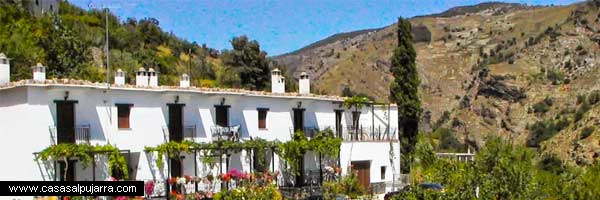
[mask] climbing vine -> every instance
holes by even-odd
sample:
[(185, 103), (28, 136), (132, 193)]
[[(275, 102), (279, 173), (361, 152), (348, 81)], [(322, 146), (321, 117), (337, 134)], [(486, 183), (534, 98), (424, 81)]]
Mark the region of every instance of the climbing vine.
[(121, 171), (126, 179), (129, 177), (126, 159), (121, 154), (119, 149), (109, 144), (100, 146), (100, 145), (93, 146), (88, 144), (83, 144), (63, 143), (61, 144), (53, 145), (44, 149), (37, 155), (36, 160), (40, 160), (44, 161), (51, 160), (61, 160), (65, 162), (66, 168), (65, 170), (68, 170), (68, 159), (74, 158), (78, 159), (83, 167), (87, 168), (92, 161), (93, 163), (93, 153), (97, 152), (98, 153), (106, 154), (108, 157), (108, 161), (111, 175), (114, 175), (111, 173), (117, 169)]
[[(145, 147), (144, 152), (157, 152), (158, 156), (156, 162), (157, 167), (162, 168), (164, 155), (167, 155), (171, 159), (180, 159), (181, 152), (192, 153), (194, 149), (203, 151), (204, 159), (203, 157), (202, 162), (210, 164), (215, 162), (210, 156), (214, 153), (215, 150), (227, 150), (232, 152), (230, 153), (236, 153), (243, 150), (254, 150), (254, 151), (258, 158), (264, 158), (266, 150), (270, 149), (274, 150), (278, 147), (279, 141), (267, 141), (263, 139), (257, 139), (253, 140), (249, 140), (241, 142), (227, 141), (217, 141), (210, 143), (198, 143), (186, 140), (181, 142), (173, 141), (159, 145), (155, 147)], [(259, 159), (259, 164), (264, 165), (264, 159)]]
[(202, 150), (204, 157), (201, 162), (211, 164), (215, 161), (210, 157), (216, 150), (226, 150), (233, 154), (243, 150), (253, 150), (257, 158), (260, 165), (264, 165), (266, 152), (268, 150), (272, 150), (289, 164), (291, 172), (295, 173), (299, 172), (298, 162), (306, 152), (311, 151), (330, 157), (337, 158), (339, 154), (342, 139), (334, 137), (334, 132), (330, 129), (318, 132), (317, 135), (311, 139), (306, 138), (302, 132), (296, 132), (293, 136), (292, 140), (286, 142), (272, 141), (267, 141), (263, 139), (246, 140), (241, 142), (227, 141), (220, 140), (209, 143), (198, 143), (191, 141), (180, 141), (182, 142), (173, 141), (159, 145), (155, 147), (145, 147), (144, 152), (157, 152), (156, 166), (160, 168), (164, 168), (164, 158), (166, 154), (171, 159), (180, 159), (181, 153), (191, 153), (195, 150)]
[(363, 106), (368, 104), (371, 102), (367, 97), (358, 95), (359, 96), (355, 96), (345, 99), (344, 101), (344, 105), (346, 108), (350, 108), (354, 107), (356, 110), (360, 110)]
[(316, 136), (309, 140), (301, 131), (294, 133), (292, 140), (286, 142), (279, 145), (279, 154), (288, 164), (291, 173), (295, 174), (299, 173), (300, 169), (299, 163), (300, 159), (303, 159), (305, 152), (312, 151), (333, 158), (337, 158), (340, 152), (341, 140), (340, 138), (335, 138), (332, 129), (328, 129), (318, 132)]

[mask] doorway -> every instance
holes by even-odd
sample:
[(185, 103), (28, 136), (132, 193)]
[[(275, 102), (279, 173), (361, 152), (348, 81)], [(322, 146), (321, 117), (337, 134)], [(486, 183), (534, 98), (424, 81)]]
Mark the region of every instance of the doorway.
[(342, 122), (342, 115), (344, 111), (345, 110), (337, 109), (333, 111), (335, 111), (335, 128), (337, 137), (341, 138), (342, 136), (343, 131)]
[[(58, 161), (57, 163), (59, 166), (59, 173), (58, 173), (60, 182), (61, 181), (75, 181), (75, 165), (76, 161), (74, 160), (68, 160), (68, 168), (67, 170), (67, 166), (64, 161)], [(65, 172), (66, 174), (66, 180), (65, 177)]]
[(303, 108), (294, 108), (293, 111), (293, 128), (294, 132), (301, 131), (303, 131), (304, 127), (304, 113), (305, 109)]
[(56, 120), (57, 142), (58, 144), (65, 143), (75, 143), (75, 106), (76, 101), (55, 101), (56, 105)]
[(229, 125), (229, 105), (215, 105), (215, 112), (216, 125), (223, 127), (228, 127)]
[[(168, 104), (169, 120), (168, 124), (169, 136), (169, 141), (174, 141), (181, 142), (183, 139), (183, 108), (184, 104)], [(180, 159), (170, 159), (170, 171), (171, 177), (181, 177), (182, 165)]]
[(169, 119), (168, 123), (169, 137), (169, 141), (175, 141), (179, 142), (183, 140), (183, 108), (184, 104), (168, 104)]
[(353, 161), (351, 162), (352, 168), (352, 172), (356, 174), (358, 178), (359, 182), (360, 186), (361, 184), (365, 189), (369, 189), (370, 187), (370, 161)]

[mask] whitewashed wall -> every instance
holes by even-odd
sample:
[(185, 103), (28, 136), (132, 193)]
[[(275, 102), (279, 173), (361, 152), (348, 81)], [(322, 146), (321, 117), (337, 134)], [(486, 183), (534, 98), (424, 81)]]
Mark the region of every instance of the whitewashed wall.
[[(165, 91), (161, 92), (125, 89), (114, 89), (108, 90), (94, 87), (72, 86), (22, 86), (16, 88), (0, 90), (0, 132), (3, 138), (0, 142), (0, 157), (10, 161), (10, 165), (2, 165), (0, 172), (0, 178), (4, 180), (39, 180), (48, 179), (33, 160), (33, 152), (38, 152), (49, 146), (51, 141), (48, 127), (55, 125), (56, 107), (54, 100), (63, 100), (68, 90), (68, 100), (77, 100), (75, 107), (75, 125), (90, 125), (91, 143), (103, 145), (109, 143), (119, 148), (141, 153), (139, 159), (131, 161), (138, 162), (136, 179), (162, 179), (168, 171), (156, 169), (154, 159), (156, 155), (147, 155), (143, 152), (144, 146), (155, 146), (165, 142), (162, 128), (168, 125), (168, 110), (167, 103), (173, 103), (178, 95), (180, 103), (184, 104), (184, 126), (195, 125), (197, 130), (197, 142), (209, 142), (212, 137), (210, 129), (215, 123), (215, 108), (225, 97), (225, 105), (230, 105), (229, 115), (231, 125), (240, 125), (243, 139), (251, 137), (272, 140), (286, 141), (290, 139), (293, 125), (293, 109), (301, 101), (301, 107), (305, 109), (305, 127), (335, 128), (335, 109), (339, 108), (339, 103), (330, 101), (302, 98), (262, 97), (233, 94), (205, 94), (183, 91)], [(388, 143), (363, 143), (356, 143), (352, 151), (355, 155), (347, 156), (348, 142), (342, 145), (342, 166), (352, 160), (371, 159), (377, 165), (387, 161)], [(369, 127), (374, 120), (376, 125), (383, 125), (388, 122), (382, 118), (384, 111), (376, 106), (374, 119), (370, 107), (363, 107), (360, 123)], [(133, 104), (130, 114), (130, 129), (118, 129), (116, 103)], [(244, 163), (246, 152), (233, 156), (229, 166), (249, 171), (249, 163)], [(267, 128), (258, 130), (258, 108), (269, 108), (267, 116)], [(77, 180), (92, 180), (91, 166), (86, 169), (76, 166)], [(108, 176), (107, 167), (102, 166), (99, 160), (96, 172), (96, 180), (104, 180)], [(184, 174), (193, 175), (193, 155), (187, 155), (185, 161)], [(343, 113), (342, 122), (344, 127), (350, 123), (351, 113), (347, 111)], [(392, 110), (390, 121), (393, 128), (397, 123), (395, 106)], [(199, 174), (205, 173), (207, 166), (198, 161)], [(275, 163), (275, 168), (280, 169), (280, 159), (276, 158), (269, 161)], [(307, 169), (312, 169), (317, 165), (313, 162), (307, 162)], [(373, 165), (372, 173), (378, 174), (380, 170)]]

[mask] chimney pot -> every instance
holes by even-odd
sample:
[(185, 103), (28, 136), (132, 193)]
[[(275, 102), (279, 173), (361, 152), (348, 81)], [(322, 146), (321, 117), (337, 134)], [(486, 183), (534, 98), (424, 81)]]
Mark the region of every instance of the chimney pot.
[(10, 67), (9, 60), (4, 53), (0, 53), (0, 85), (8, 84), (10, 81)]
[(41, 82), (41, 83), (45, 82), (46, 79), (45, 66), (44, 67), (41, 63), (37, 63), (36, 66), (33, 67), (33, 78), (34, 82)]

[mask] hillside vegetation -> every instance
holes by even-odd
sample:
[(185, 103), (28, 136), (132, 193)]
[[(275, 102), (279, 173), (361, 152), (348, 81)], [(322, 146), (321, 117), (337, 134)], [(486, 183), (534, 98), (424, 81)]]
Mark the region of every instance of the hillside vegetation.
[[(181, 74), (186, 73), (192, 76), (192, 85), (207, 87), (229, 87), (262, 90), (268, 88), (271, 67), (281, 67), (266, 57), (266, 53), (260, 50), (260, 44), (243, 36), (232, 38), (232, 50), (218, 51), (207, 46), (184, 40), (162, 30), (157, 19), (149, 18), (137, 20), (131, 18), (123, 20), (109, 12), (108, 17), (110, 57), (110, 66), (114, 70), (119, 68), (126, 72), (127, 82), (133, 83), (136, 71), (141, 67), (154, 68), (159, 74), (159, 85), (177, 85)], [(101, 10), (84, 10), (65, 1), (60, 1), (59, 14), (48, 14), (41, 16), (33, 16), (27, 10), (26, 1), (14, 0), (0, 1), (0, 51), (6, 54), (11, 60), (11, 74), (12, 80), (32, 78), (30, 67), (39, 62), (47, 66), (47, 74), (49, 78), (70, 78), (104, 82), (106, 78), (105, 31), (105, 12)], [(293, 84), (291, 77), (289, 84)]]
[[(423, 110), (420, 129), (440, 145), (437, 151), (463, 151), (468, 147), (479, 149), (490, 135), (500, 137), (554, 154), (569, 163), (584, 165), (589, 164), (600, 155), (598, 126), (600, 122), (597, 103), (588, 99), (600, 90), (600, 14), (600, 1), (587, 1), (566, 6), (539, 6), (533, 7), (516, 4), (490, 3), (452, 9), (444, 13), (412, 18), (414, 42), (417, 53), (417, 68), (421, 79), (420, 94)], [(282, 63), (296, 76), (304, 70), (310, 74), (316, 91), (329, 94), (362, 93), (383, 102), (389, 102), (389, 86), (392, 80), (390, 70), (392, 51), (396, 44), (395, 30), (396, 24), (384, 28), (311, 46), (307, 49), (274, 58)]]

